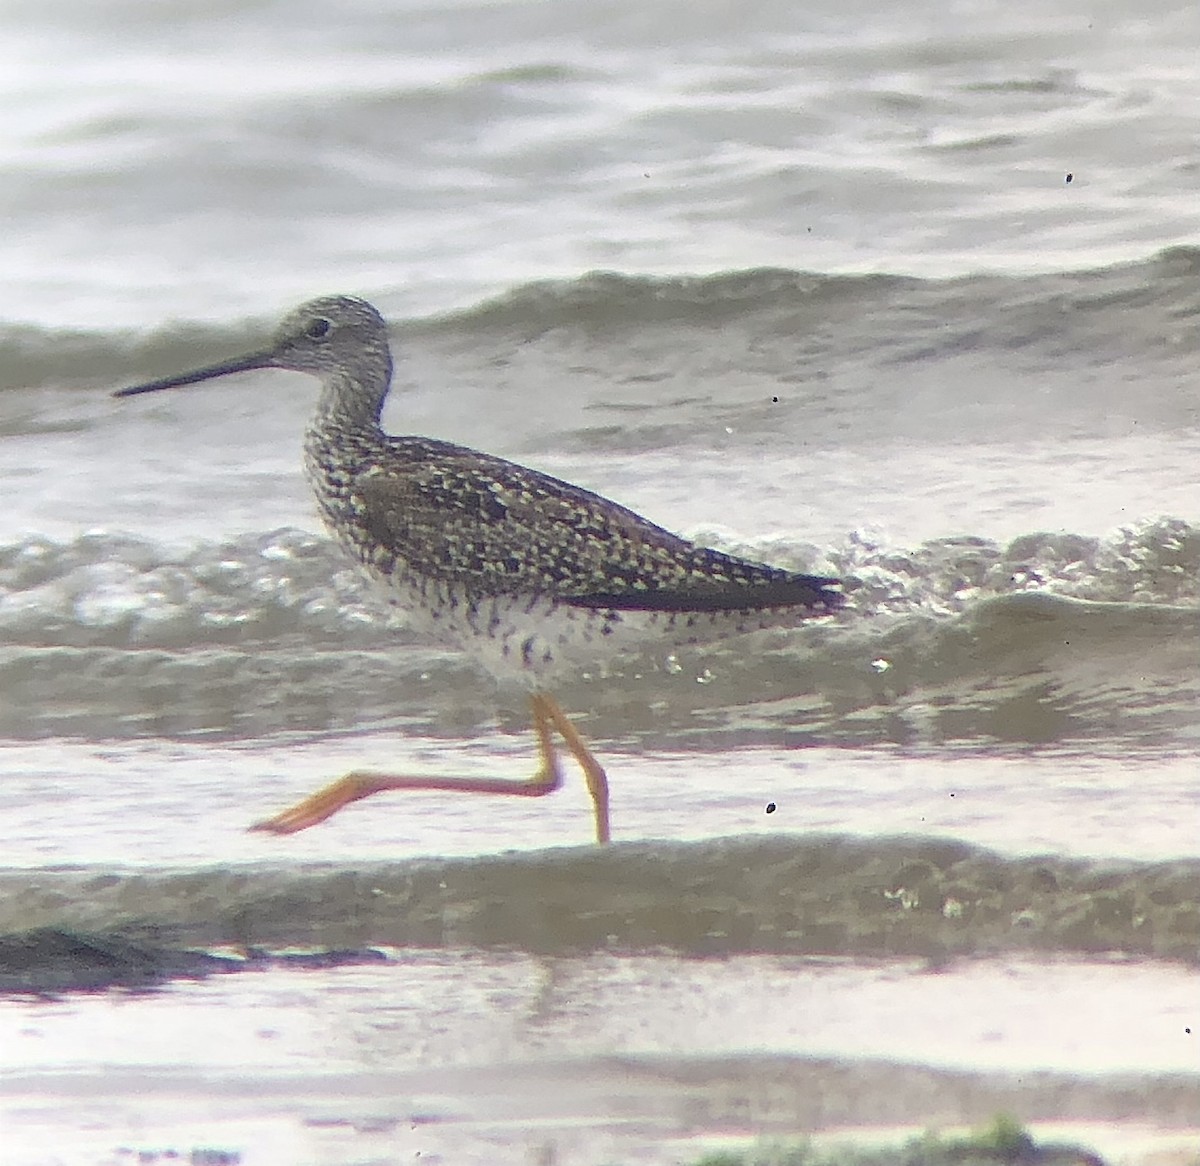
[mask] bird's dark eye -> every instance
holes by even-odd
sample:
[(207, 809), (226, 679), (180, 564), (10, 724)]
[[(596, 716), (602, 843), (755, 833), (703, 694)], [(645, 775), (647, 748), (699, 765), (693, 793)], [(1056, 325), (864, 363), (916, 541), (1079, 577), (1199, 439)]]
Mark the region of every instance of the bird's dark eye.
[(317, 317), (310, 321), (305, 329), (306, 334), (310, 339), (319, 340), (326, 338), (330, 333), (332, 329), (332, 324), (329, 319), (322, 317)]

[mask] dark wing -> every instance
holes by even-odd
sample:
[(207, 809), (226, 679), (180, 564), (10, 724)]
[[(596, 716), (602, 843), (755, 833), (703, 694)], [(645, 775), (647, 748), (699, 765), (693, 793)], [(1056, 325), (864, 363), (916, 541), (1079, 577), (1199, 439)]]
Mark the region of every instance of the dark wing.
[(595, 494), (505, 460), (440, 443), (393, 438), (398, 456), (395, 465), (362, 473), (353, 484), (354, 500), (374, 541), (415, 568), (481, 596), (520, 593), (547, 595), (581, 608), (688, 612), (800, 607), (818, 612), (834, 610), (842, 601), (834, 581), (755, 564), (697, 546)]

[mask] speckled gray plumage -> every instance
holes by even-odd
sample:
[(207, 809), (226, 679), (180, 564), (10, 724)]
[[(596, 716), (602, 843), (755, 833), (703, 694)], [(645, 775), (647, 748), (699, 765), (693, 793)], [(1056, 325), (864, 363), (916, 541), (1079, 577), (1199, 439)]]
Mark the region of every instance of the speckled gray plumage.
[(329, 524), (360, 559), (379, 572), (418, 571), (475, 597), (542, 595), (576, 607), (653, 611), (731, 611), (794, 606), (830, 611), (839, 601), (826, 580), (750, 563), (688, 542), (601, 496), (513, 463), (449, 443), (325, 427), (310, 429), (307, 445), (309, 477)]
[[(506, 460), (434, 439), (386, 436), (379, 424), (391, 380), (392, 364), (385, 321), (369, 303), (336, 295), (307, 303), (284, 318), (268, 350), (122, 391), (122, 395), (159, 390), (251, 368), (284, 368), (316, 375), (324, 386), (305, 441), (306, 470), (324, 519), (339, 540), (398, 601), (415, 608), (423, 624), (467, 645), (474, 636), (497, 640), (504, 661), (515, 656), (526, 667), (549, 664), (572, 641), (610, 634), (626, 613), (643, 613), (673, 629), (681, 616), (689, 628), (703, 615), (713, 627), (741, 630), (743, 614), (757, 614), (752, 626), (767, 626), (836, 610), (842, 599), (834, 581), (749, 562), (688, 542), (601, 496)], [(555, 616), (553, 631), (535, 625)]]

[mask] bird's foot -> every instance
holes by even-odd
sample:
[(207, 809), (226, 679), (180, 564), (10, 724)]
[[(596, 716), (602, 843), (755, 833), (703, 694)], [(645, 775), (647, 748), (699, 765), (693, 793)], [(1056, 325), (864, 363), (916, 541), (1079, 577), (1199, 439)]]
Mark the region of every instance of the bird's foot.
[(371, 774), (351, 772), (276, 815), (255, 823), (248, 828), (252, 831), (267, 832), (283, 835), (295, 833), (320, 823), (333, 815), (348, 804), (378, 791), (378, 783)]

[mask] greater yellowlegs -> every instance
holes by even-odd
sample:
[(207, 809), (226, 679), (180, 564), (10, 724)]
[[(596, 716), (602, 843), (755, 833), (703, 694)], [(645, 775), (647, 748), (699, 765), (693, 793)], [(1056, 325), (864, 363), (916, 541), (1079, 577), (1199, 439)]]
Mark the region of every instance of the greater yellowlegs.
[(653, 636), (677, 645), (828, 614), (842, 603), (836, 581), (749, 562), (688, 542), (597, 494), (517, 464), (441, 440), (384, 434), (379, 421), (393, 372), (386, 323), (374, 307), (361, 299), (335, 295), (306, 303), (283, 319), (269, 348), (203, 368), (122, 389), (118, 398), (168, 389), (243, 371), (272, 368), (309, 373), (323, 386), (305, 441), (306, 473), (327, 526), (371, 578), (408, 610), (416, 628), (476, 654), (497, 674), (517, 674), (527, 681), (541, 764), (527, 781), (475, 777), (462, 779), (355, 771), (252, 828), (284, 834), (314, 826), (355, 800), (386, 790), (421, 789), (532, 796), (547, 795), (562, 784), (553, 735), (557, 733), (582, 769), (593, 802), (597, 841), (610, 839), (607, 777), (583, 739), (545, 687), (556, 668)]

